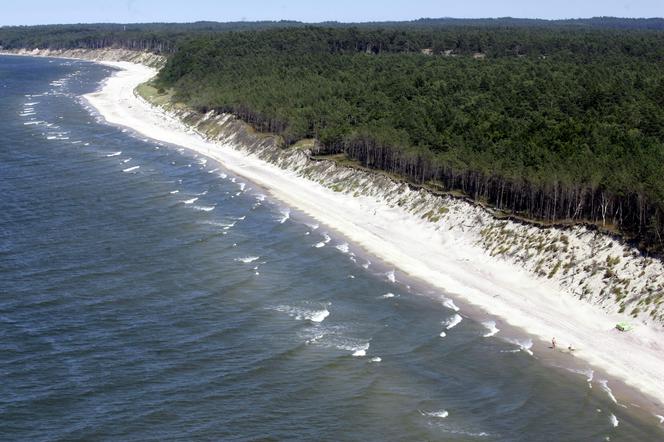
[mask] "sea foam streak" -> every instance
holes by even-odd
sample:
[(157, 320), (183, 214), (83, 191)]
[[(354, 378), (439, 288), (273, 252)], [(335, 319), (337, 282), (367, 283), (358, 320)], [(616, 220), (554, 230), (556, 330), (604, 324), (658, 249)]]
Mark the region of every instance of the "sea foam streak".
[(619, 424), (619, 422), (617, 418), (614, 414), (611, 414), (610, 417), (610, 421), (613, 427), (617, 427)]
[(593, 388), (591, 383), (593, 380), (594, 376), (594, 372), (593, 370), (589, 368), (584, 370), (584, 369), (567, 368), (568, 371), (586, 376), (586, 379), (588, 383), (589, 388)]
[(287, 209), (282, 209), (280, 212), (282, 216), (279, 220), (279, 223), (283, 224), (284, 223), (290, 218), (290, 209), (285, 208)]
[(495, 335), (500, 331), (496, 326), (496, 325), (495, 321), (484, 321), (486, 322), (482, 322), (482, 325), (489, 331), (482, 336), (484, 337), (490, 337)]
[(366, 352), (370, 347), (370, 342), (358, 342), (354, 339), (345, 338), (342, 342), (337, 344), (335, 347), (341, 350), (350, 351), (353, 357), (362, 357), (366, 356)]
[(294, 307), (286, 305), (276, 306), (275, 310), (286, 313), (297, 320), (307, 320), (314, 323), (320, 323), (324, 321), (330, 314), (326, 307), (318, 310)]
[(443, 324), (447, 330), (449, 330), (453, 328), (460, 323), (463, 319), (459, 314), (455, 314), (455, 315), (445, 321), (443, 321)]
[(387, 293), (382, 295), (381, 294), (380, 298), (385, 299), (387, 299), (395, 297), (396, 295), (390, 292)]
[(445, 298), (443, 301), (443, 305), (448, 308), (456, 312), (460, 311), (459, 307), (456, 306), (453, 300), (449, 299), (450, 298)]
[(182, 203), (187, 204), (192, 204), (198, 200), (199, 198), (197, 197), (195, 197), (188, 200), (181, 201)]
[(385, 273), (385, 275), (390, 282), (395, 283), (396, 283), (395, 269)]
[(204, 206), (194, 205), (196, 206), (192, 206), (192, 208), (199, 211), (208, 212), (212, 211), (217, 207), (213, 205), (211, 206)]
[(420, 410), (421, 415), (439, 418), (446, 418), (450, 415), (449, 414), (447, 410), (442, 410), (429, 412), (425, 412)]
[(361, 346), (355, 350), (352, 354), (352, 356), (357, 357), (361, 357), (366, 356), (366, 352), (369, 348), (370, 347), (370, 343), (366, 343)]
[(123, 172), (127, 173), (138, 169), (141, 167), (139, 166), (134, 166), (132, 167), (128, 167), (130, 168), (123, 169)]
[(258, 256), (247, 256), (249, 257), (236, 258), (235, 261), (246, 263), (251, 263), (261, 258)]
[(335, 248), (339, 250), (343, 253), (348, 253), (349, 251), (349, 244), (347, 243), (341, 243), (343, 244), (336, 245)]
[(106, 157), (113, 157), (118, 156), (122, 154), (122, 151), (116, 151), (118, 152), (114, 152), (106, 155)]
[(510, 351), (508, 352), (517, 352), (522, 351), (532, 356), (533, 356), (533, 353), (531, 349), (533, 344), (533, 343), (531, 339), (527, 339), (522, 341), (520, 341), (516, 339), (507, 339), (507, 341), (519, 347), (518, 349)]
[(331, 237), (327, 234), (325, 233), (321, 236), (323, 236), (324, 240), (320, 242), (315, 244), (313, 247), (318, 248), (324, 247), (325, 245), (331, 241)]
[(602, 389), (606, 392), (609, 397), (614, 403), (618, 404), (617, 400), (613, 394), (613, 393), (611, 389), (608, 385), (608, 381), (606, 380), (600, 380), (598, 381)]

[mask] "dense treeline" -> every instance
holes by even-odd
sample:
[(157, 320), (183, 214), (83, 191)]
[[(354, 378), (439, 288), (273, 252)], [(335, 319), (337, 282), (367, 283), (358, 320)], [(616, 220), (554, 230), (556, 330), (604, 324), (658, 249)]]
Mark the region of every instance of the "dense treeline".
[(322, 144), (321, 153), (343, 153), (369, 167), (382, 169), (443, 190), (457, 190), (505, 211), (551, 222), (565, 221), (588, 222), (616, 229), (638, 240), (645, 248), (663, 250), (664, 169), (664, 34), (660, 32), (548, 28), (444, 28), (438, 29), (304, 28), (235, 33), (190, 40), (172, 57), (158, 79), (162, 87), (174, 87), (178, 98), (203, 111), (213, 109), (234, 113), (261, 130), (279, 133), (288, 144), (302, 138), (317, 138)]
[[(169, 54), (177, 51), (178, 46), (191, 37), (211, 35), (229, 31), (264, 30), (279, 28), (296, 28), (307, 27), (306, 23), (294, 21), (261, 21), (257, 22), (230, 22), (226, 23), (212, 22), (177, 23), (111, 24), (88, 24), (21, 26), (8, 26), (0, 27), (0, 49), (42, 48), (59, 49), (96, 49), (112, 47), (149, 51)], [(588, 19), (550, 20), (507, 18), (485, 19), (426, 18), (405, 22), (375, 22), (350, 24), (334, 22), (321, 23), (317, 25), (329, 28), (344, 28), (353, 27), (366, 30), (397, 29), (402, 30), (436, 32), (437, 41), (441, 41), (441, 30), (473, 27), (491, 30), (490, 35), (497, 28), (521, 29), (530, 28), (563, 30), (598, 29), (664, 30), (664, 18), (637, 19), (606, 17), (597, 17)], [(467, 46), (472, 46), (479, 51), (487, 49), (492, 42), (477, 38), (475, 42), (469, 40), (467, 34), (463, 32)], [(428, 43), (420, 41), (419, 45), (429, 47), (434, 46), (435, 40)], [(453, 33), (447, 33), (447, 39), (458, 37)], [(530, 40), (518, 39), (524, 42)], [(451, 46), (447, 40), (446, 46)]]
[(304, 26), (300, 23), (291, 21), (264, 21), (262, 22), (241, 22), (219, 23), (215, 22), (124, 24), (84, 24), (62, 25), (17, 26), (0, 27), (0, 48), (9, 49), (35, 49), (84, 49), (119, 48), (149, 51), (157, 53), (174, 53), (181, 42), (195, 36), (210, 35), (228, 31), (239, 31)]

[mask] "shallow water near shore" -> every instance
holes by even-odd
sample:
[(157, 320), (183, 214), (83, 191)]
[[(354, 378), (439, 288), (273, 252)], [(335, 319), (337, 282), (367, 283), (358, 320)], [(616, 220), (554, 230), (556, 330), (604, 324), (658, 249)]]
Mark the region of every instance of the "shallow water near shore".
[(664, 438), (656, 416), (611, 400), (611, 385), (583, 370), (574, 373), (549, 367), (532, 354), (528, 339), (495, 325), (496, 319), (473, 320), (457, 303), (422, 287), (408, 287), (405, 279), (366, 256), (331, 231), (267, 196), (266, 192), (212, 162), (180, 148), (134, 137), (129, 131), (100, 123), (78, 98), (94, 89), (111, 70), (90, 63), (0, 56), (0, 128), (4, 136), (0, 150), (0, 326), (1, 341), (0, 438), (13, 440), (76, 439), (145, 439), (496, 440), (654, 440)]

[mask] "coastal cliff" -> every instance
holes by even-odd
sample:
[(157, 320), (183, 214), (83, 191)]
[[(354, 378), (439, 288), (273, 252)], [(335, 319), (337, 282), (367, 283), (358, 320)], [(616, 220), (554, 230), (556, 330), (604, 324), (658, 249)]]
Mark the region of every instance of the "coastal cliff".
[(161, 69), (164, 65), (166, 61), (166, 57), (149, 52), (115, 48), (106, 48), (104, 49), (5, 49), (0, 52), (0, 53), (13, 55), (51, 57), (77, 59), (99, 62), (108, 61), (122, 61), (136, 63), (151, 67), (157, 69)]
[(526, 270), (543, 283), (557, 288), (561, 296), (574, 297), (628, 320), (652, 325), (659, 328), (664, 325), (664, 265), (659, 259), (645, 256), (635, 248), (616, 238), (584, 226), (560, 227), (544, 227), (495, 217), (491, 210), (461, 198), (438, 194), (412, 185), (388, 174), (363, 168), (343, 158), (327, 159), (315, 156), (315, 141), (306, 139), (287, 148), (280, 137), (256, 132), (252, 127), (232, 115), (213, 111), (201, 114), (182, 105), (165, 101), (155, 90), (143, 87), (141, 96), (153, 105), (158, 105), (212, 142), (229, 146), (307, 178), (335, 191), (358, 198), (367, 197), (415, 216), (436, 229), (461, 238), (481, 249), (488, 256)]
[[(439, 193), (413, 185), (389, 174), (365, 168), (341, 155), (321, 157), (316, 155), (317, 145), (314, 140), (303, 140), (287, 148), (280, 136), (258, 132), (249, 125), (231, 114), (212, 111), (202, 114), (180, 103), (174, 103), (169, 93), (146, 84), (138, 88), (136, 94), (152, 106), (157, 107), (213, 143), (225, 145), (306, 178), (336, 192), (357, 198), (367, 198), (421, 220), (423, 226), (431, 227), (447, 236), (461, 238), (464, 244), (476, 247), (489, 259), (504, 262), (526, 271), (542, 283), (555, 289), (560, 296), (578, 299), (598, 307), (619, 319), (646, 324), (661, 330), (664, 326), (664, 265), (660, 259), (643, 255), (640, 251), (620, 239), (584, 226), (547, 227), (501, 218), (490, 209), (461, 197)], [(19, 55), (62, 57), (102, 62), (122, 61), (141, 64), (160, 70), (167, 58), (152, 53), (120, 49), (79, 49), (63, 50), (35, 49), (31, 50), (14, 50), (8, 53)]]

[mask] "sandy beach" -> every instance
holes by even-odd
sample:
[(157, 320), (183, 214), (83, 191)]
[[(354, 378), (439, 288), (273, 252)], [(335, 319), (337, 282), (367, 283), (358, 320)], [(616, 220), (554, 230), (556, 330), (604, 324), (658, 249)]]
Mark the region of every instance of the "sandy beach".
[[(135, 87), (155, 75), (155, 69), (127, 62), (104, 62), (120, 70), (105, 82), (101, 90), (85, 97), (107, 122), (127, 127), (146, 137), (182, 146), (218, 161), (231, 171), (268, 189), (275, 198), (334, 229), (356, 245), (394, 267), (396, 281), (405, 273), (441, 290), (441, 303), (445, 294), (474, 305), (516, 327), (540, 339), (533, 344), (532, 352), (536, 355), (552, 351), (547, 347), (554, 335), (559, 346), (565, 349), (570, 344), (577, 348), (574, 356), (635, 388), (659, 402), (654, 407), (664, 413), (664, 333), (653, 327), (638, 325), (630, 334), (615, 331), (615, 324), (624, 318), (604, 312), (598, 307), (561, 293), (556, 285), (512, 264), (491, 256), (475, 244), (473, 238), (441, 229), (397, 206), (391, 207), (370, 197), (357, 197), (334, 191), (317, 183), (236, 150), (231, 146), (212, 143), (160, 109), (153, 107), (134, 94)], [(493, 338), (511, 338), (498, 332)]]

